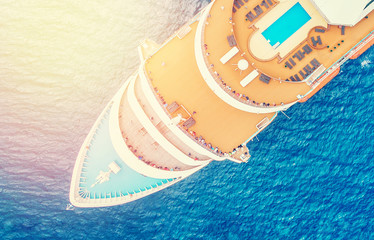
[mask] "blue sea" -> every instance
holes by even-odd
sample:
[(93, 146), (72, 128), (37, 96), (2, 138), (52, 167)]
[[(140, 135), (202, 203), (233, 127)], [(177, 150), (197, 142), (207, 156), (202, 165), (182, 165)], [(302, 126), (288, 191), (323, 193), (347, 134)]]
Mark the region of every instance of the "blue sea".
[(253, 156), (248, 163), (215, 162), (180, 183), (145, 198), (124, 205), (106, 208), (66, 210), (71, 176), (78, 151), (90, 128), (108, 101), (139, 64), (136, 47), (141, 40), (148, 37), (161, 43), (209, 2), (194, 0), (124, 0), (102, 1), (96, 0), (68, 1), (16, 1), (0, 0), (0, 239), (324, 239), (374, 239), (374, 86), (374, 48), (370, 49), (357, 60), (347, 62), (342, 68), (341, 73), (306, 103), (296, 105), (286, 112), (290, 119), (282, 114), (248, 146)]

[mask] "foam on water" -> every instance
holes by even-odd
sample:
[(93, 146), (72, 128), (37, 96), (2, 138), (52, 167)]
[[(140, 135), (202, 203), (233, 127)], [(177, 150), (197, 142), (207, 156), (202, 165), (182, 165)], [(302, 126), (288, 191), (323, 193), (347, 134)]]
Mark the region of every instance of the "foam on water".
[(281, 114), (249, 147), (253, 156), (248, 164), (239, 165), (229, 162), (216, 162), (178, 184), (145, 198), (125, 205), (108, 208), (65, 210), (74, 162), (80, 146), (99, 113), (121, 85), (139, 64), (136, 47), (142, 39), (147, 37), (161, 42), (188, 20), (209, 1), (187, 0), (171, 0), (153, 1), (149, 0), (87, 1), (16, 1), (2, 0), (0, 6), (0, 239), (30, 238), (81, 239), (274, 239), (282, 238), (303, 239), (374, 239), (374, 165), (373, 84), (373, 48), (358, 59), (345, 64), (341, 74), (305, 104), (299, 104), (288, 110), (289, 120)]

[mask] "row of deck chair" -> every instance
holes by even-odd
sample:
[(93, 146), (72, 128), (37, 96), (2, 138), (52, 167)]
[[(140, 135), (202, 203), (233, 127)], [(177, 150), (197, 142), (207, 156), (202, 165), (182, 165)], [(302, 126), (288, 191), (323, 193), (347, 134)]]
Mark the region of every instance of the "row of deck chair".
[(267, 9), (274, 4), (272, 1), (273, 0), (266, 0), (268, 1), (263, 0), (261, 4), (256, 6), (253, 10), (254, 10), (255, 14), (251, 11), (249, 11), (246, 15), (246, 20), (250, 20), (248, 21), (252, 22), (257, 18), (264, 12), (261, 6), (265, 7)]
[(319, 44), (317, 45), (322, 45), (322, 41), (320, 36), (317, 36), (315, 39), (314, 35), (312, 38), (311, 36), (311, 40), (314, 47), (318, 46), (316, 45)]
[(230, 47), (233, 47), (237, 45), (237, 43), (235, 39), (234, 35), (229, 35), (231, 36), (227, 36), (227, 39), (229, 43)]
[[(233, 12), (235, 13), (237, 10), (238, 9), (240, 9), (242, 5), (243, 6), (244, 5), (243, 0), (234, 0)], [(248, 0), (244, 0), (244, 2), (248, 2)]]
[[(303, 79), (305, 79), (309, 76), (321, 65), (318, 61), (317, 59), (314, 59), (304, 67), (303, 70), (300, 70), (299, 73)], [(296, 75), (291, 76), (287, 79), (284, 81), (289, 82), (298, 82), (302, 81), (298, 74), (294, 74)]]
[(290, 69), (291, 69), (296, 65), (296, 61), (295, 63), (294, 59), (298, 59), (300, 61), (307, 55), (311, 53), (313, 51), (311, 47), (307, 44), (306, 45), (302, 47), (302, 49), (303, 51), (300, 50), (293, 55), (292, 58), (289, 58), (288, 61), (286, 61), (285, 65)]
[[(250, 20), (251, 22), (258, 17), (263, 13), (263, 8), (262, 10), (261, 6), (266, 8), (267, 9), (274, 4), (272, 0), (263, 0), (260, 5), (258, 5), (253, 9), (256, 14), (255, 16), (251, 11), (246, 14), (246, 20)], [(235, 13), (243, 4), (242, 0), (234, 0), (233, 13)], [(248, 2), (248, 0), (243, 0), (246, 2)]]

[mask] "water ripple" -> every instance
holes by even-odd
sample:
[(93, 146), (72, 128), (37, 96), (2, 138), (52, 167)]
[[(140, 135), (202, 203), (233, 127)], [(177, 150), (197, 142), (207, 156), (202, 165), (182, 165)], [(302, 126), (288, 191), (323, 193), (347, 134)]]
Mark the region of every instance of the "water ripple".
[(138, 67), (136, 45), (146, 37), (162, 41), (189, 19), (209, 1), (188, 0), (182, 1), (119, 0), (107, 2), (100, 1), (24, 2), (3, 1), (0, 7), (0, 19), (3, 24), (0, 30), (0, 80), (0, 182), (0, 239), (258, 239), (374, 239), (374, 151), (373, 92), (374, 47), (357, 60), (345, 64), (340, 75), (306, 103), (297, 105), (287, 111), (290, 120), (281, 115), (248, 146), (253, 156), (248, 163), (239, 165), (231, 162), (215, 162), (182, 182), (150, 196), (128, 204), (109, 208), (64, 210), (67, 203), (70, 180), (75, 158), (81, 144), (97, 116), (125, 79)]

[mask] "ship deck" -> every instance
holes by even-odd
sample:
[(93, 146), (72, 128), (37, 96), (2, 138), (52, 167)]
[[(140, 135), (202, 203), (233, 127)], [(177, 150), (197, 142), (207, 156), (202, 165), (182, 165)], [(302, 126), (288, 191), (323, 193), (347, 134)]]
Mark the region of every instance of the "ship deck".
[(244, 112), (231, 107), (218, 98), (209, 88), (202, 77), (195, 60), (194, 45), (194, 32), (196, 31), (197, 21), (190, 26), (192, 29), (190, 33), (182, 39), (174, 38), (154, 55), (146, 61), (146, 70), (154, 88), (156, 89), (168, 105), (175, 101), (181, 105), (192, 115), (196, 122), (196, 124), (188, 130), (195, 132), (205, 138), (206, 142), (218, 147), (225, 152), (230, 152), (258, 130), (255, 126), (267, 116), (270, 120), (275, 114), (256, 114)]
[[(374, 12), (370, 14), (354, 27), (341, 27), (328, 25), (309, 0), (269, 0), (235, 1), (240, 7), (235, 6), (232, 0), (215, 0), (205, 24), (201, 46), (203, 50), (206, 63), (218, 84), (228, 92), (238, 98), (249, 99), (249, 103), (261, 107), (265, 105), (272, 106), (293, 103), (313, 89), (307, 81), (312, 74), (306, 70), (320, 70), (320, 74), (337, 61), (373, 30), (374, 22)], [(196, 62), (194, 44), (198, 21), (190, 25), (191, 29), (189, 33), (181, 39), (175, 36), (163, 46), (145, 62), (145, 70), (154, 88), (165, 103), (169, 105), (175, 102), (183, 106), (196, 122), (189, 130), (204, 137), (206, 141), (226, 152), (230, 152), (239, 145), (246, 141), (248, 137), (259, 132), (256, 125), (266, 118), (272, 119), (275, 113), (257, 114), (245, 112), (232, 107), (220, 99), (208, 86), (202, 77)], [(299, 3), (312, 19), (301, 27), (276, 48), (272, 47), (261, 34), (265, 30), (297, 3)], [(260, 74), (244, 87), (240, 84), (241, 80), (255, 70)], [(234, 46), (238, 48), (239, 52), (223, 64), (220, 60)], [(249, 63), (248, 68), (242, 71), (238, 69), (238, 62), (244, 59)], [(256, 13), (256, 9), (260, 15), (251, 21), (248, 17), (249, 12)], [(261, 80), (261, 76), (268, 77), (268, 82)], [(227, 39), (231, 36), (231, 42)]]
[[(204, 43), (206, 47), (208, 65), (214, 65), (212, 71), (218, 73), (225, 83), (238, 93), (244, 94), (258, 103), (267, 103), (279, 105), (283, 103), (288, 103), (298, 100), (296, 96), (305, 94), (312, 88), (304, 82), (285, 82), (287, 79), (291, 81), (290, 77), (298, 74), (300, 80), (305, 80), (299, 72), (307, 65), (314, 59), (327, 68), (329, 67), (373, 30), (374, 22), (374, 11), (354, 27), (345, 27), (343, 36), (341, 27), (328, 25), (309, 0), (272, 0), (273, 6), (267, 3), (268, 9), (262, 0), (244, 2), (240, 8), (234, 7), (237, 11), (233, 14), (233, 1), (221, 0), (216, 0), (210, 12), (204, 34)], [(281, 16), (298, 1), (311, 17), (309, 21), (277, 48), (273, 49), (261, 33)], [(259, 76), (245, 87), (240, 86), (240, 81), (254, 69), (272, 78), (268, 84), (261, 81)], [(230, 34), (234, 36), (239, 52), (225, 64), (220, 63), (220, 58), (231, 49), (227, 38)], [(241, 72), (237, 69), (237, 64), (241, 58), (249, 61), (249, 68)], [(260, 7), (263, 13), (251, 22), (246, 15), (250, 12), (255, 14), (256, 7)], [(303, 58), (299, 60), (293, 56), (299, 51), (304, 52), (305, 45), (309, 46), (312, 51), (308, 54), (304, 54)], [(321, 42), (313, 45), (313, 40), (317, 41), (319, 36)], [(290, 63), (289, 58), (296, 62), (295, 66)], [(293, 68), (286, 67), (287, 61)]]
[[(175, 183), (179, 179), (158, 179), (145, 176), (135, 171), (124, 162), (115, 150), (110, 136), (109, 123), (109, 118), (111, 106), (108, 106), (101, 115), (95, 124), (86, 140), (87, 146), (83, 145), (79, 155), (77, 161), (73, 175), (72, 185), (70, 195), (70, 200), (73, 205), (80, 207), (93, 207), (110, 206), (129, 202), (160, 190)], [(109, 166), (112, 162), (116, 163), (120, 169), (118, 173), (111, 173), (109, 180), (102, 183), (98, 183), (98, 177), (101, 172), (108, 172)]]

